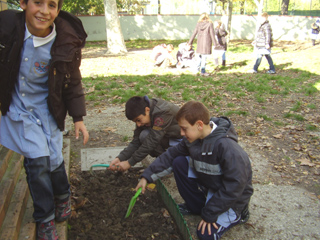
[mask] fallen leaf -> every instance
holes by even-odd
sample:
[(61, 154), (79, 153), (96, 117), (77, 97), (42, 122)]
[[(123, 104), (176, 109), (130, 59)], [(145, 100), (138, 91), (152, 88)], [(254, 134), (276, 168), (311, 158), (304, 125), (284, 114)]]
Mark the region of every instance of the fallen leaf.
[(76, 211), (72, 210), (71, 213), (70, 219), (71, 218), (77, 218), (78, 217), (78, 213)]
[(169, 212), (165, 209), (162, 209), (162, 213), (164, 217), (169, 218), (170, 216)]
[(296, 151), (301, 151), (302, 149), (300, 145), (296, 145), (293, 149)]
[(80, 202), (75, 204), (74, 206), (73, 204), (73, 209), (76, 210), (83, 207), (86, 203), (88, 200), (89, 199), (85, 198), (84, 199), (80, 201)]
[(284, 136), (281, 134), (277, 134), (272, 136), (277, 139), (280, 139)]
[(263, 122), (265, 120), (263, 118), (257, 117), (256, 121), (259, 122)]
[(115, 132), (117, 129), (110, 127), (105, 128), (103, 131), (105, 132), (112, 131), (110, 132)]
[(151, 183), (147, 185), (147, 189), (152, 190), (157, 186), (153, 183)]
[(310, 152), (308, 152), (308, 156), (312, 159), (320, 159), (320, 155), (316, 155)]
[(86, 92), (86, 93), (90, 93), (95, 91), (95, 86), (93, 86), (89, 88)]
[(311, 162), (309, 162), (311, 161), (305, 158), (301, 158), (303, 159), (297, 159), (297, 161), (299, 161), (301, 166), (308, 166), (312, 167), (316, 165), (315, 164)]
[(97, 75), (93, 73), (91, 73), (90, 76), (91, 78), (96, 79), (97, 77)]
[(270, 143), (266, 143), (262, 146), (265, 148), (271, 148), (272, 146), (272, 144)]

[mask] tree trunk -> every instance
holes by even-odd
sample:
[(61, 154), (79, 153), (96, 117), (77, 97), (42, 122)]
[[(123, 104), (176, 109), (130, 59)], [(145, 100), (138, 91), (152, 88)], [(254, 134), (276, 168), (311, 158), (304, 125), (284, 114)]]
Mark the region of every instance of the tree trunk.
[(284, 15), (288, 15), (288, 9), (290, 0), (282, 0), (281, 9), (281, 14)]
[(240, 6), (240, 14), (243, 15), (244, 13), (244, 7), (245, 1), (241, 1), (239, 2)]
[(227, 42), (229, 42), (230, 41), (231, 29), (232, 12), (233, 8), (233, 4), (232, 0), (228, 0), (228, 22), (227, 31), (228, 29)]
[(264, 0), (260, 0), (260, 3), (258, 0), (254, 0), (254, 1), (258, 8), (258, 16), (262, 14), (264, 2)]
[(106, 28), (108, 53), (116, 54), (123, 53), (127, 52), (122, 32), (119, 18), (117, 9), (116, 0), (104, 0), (106, 26)]

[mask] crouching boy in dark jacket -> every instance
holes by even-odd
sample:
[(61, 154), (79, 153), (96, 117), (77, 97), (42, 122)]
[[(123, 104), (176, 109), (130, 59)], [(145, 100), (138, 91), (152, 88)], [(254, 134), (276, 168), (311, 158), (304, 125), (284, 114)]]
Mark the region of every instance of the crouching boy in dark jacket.
[(156, 98), (149, 99), (147, 96), (142, 97), (136, 96), (129, 99), (126, 104), (125, 111), (127, 119), (136, 123), (136, 128), (134, 131), (133, 139), (130, 143), (110, 164), (109, 170), (118, 171), (125, 171), (139, 162), (149, 155), (156, 157), (163, 153), (169, 146), (177, 143), (181, 138), (180, 129), (175, 117), (179, 109), (178, 105)]
[(136, 190), (142, 186), (142, 193), (144, 193), (146, 185), (173, 171), (179, 192), (186, 203), (178, 205), (182, 213), (188, 212), (201, 215), (202, 219), (198, 225), (197, 232), (199, 239), (220, 239), (223, 234), (232, 227), (240, 223), (247, 221), (249, 217), (248, 204), (253, 193), (252, 182), (252, 172), (250, 159), (247, 154), (240, 146), (237, 142), (237, 135), (233, 126), (230, 120), (226, 118), (210, 118), (208, 109), (201, 102), (190, 101), (183, 106), (176, 115), (181, 131), (181, 135), (185, 136), (179, 144), (170, 148), (156, 159), (143, 173), (140, 181), (136, 187)]

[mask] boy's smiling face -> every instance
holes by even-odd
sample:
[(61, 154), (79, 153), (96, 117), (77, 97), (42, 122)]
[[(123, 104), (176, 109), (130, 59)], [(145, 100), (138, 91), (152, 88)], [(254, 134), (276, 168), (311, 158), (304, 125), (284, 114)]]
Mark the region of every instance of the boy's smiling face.
[(26, 15), (26, 24), (29, 31), (32, 35), (39, 37), (45, 37), (51, 33), (51, 29), (50, 26), (52, 26), (53, 22), (58, 15), (60, 10), (59, 11), (58, 6), (59, 0), (29, 0), (26, 4), (25, 0), (20, 0), (20, 4), (21, 8), (25, 11)]
[(145, 115), (141, 114), (137, 117), (134, 120), (133, 118), (133, 122), (135, 122), (138, 128), (139, 127), (145, 126), (149, 126), (151, 125), (150, 122), (151, 124), (150, 115), (150, 109), (151, 108), (147, 107), (145, 109)]

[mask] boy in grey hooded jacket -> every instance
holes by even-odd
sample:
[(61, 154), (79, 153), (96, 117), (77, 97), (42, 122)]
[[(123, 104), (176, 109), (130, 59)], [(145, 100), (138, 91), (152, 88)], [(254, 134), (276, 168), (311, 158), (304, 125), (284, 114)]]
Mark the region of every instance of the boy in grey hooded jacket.
[(186, 203), (179, 206), (182, 211), (201, 215), (202, 219), (198, 225), (197, 232), (199, 239), (220, 239), (222, 235), (232, 227), (240, 223), (246, 222), (249, 217), (248, 205), (253, 192), (251, 162), (247, 154), (240, 146), (237, 142), (237, 135), (233, 126), (230, 120), (226, 118), (209, 118), (209, 111), (201, 102), (190, 101), (181, 107), (176, 116), (183, 138), (179, 144), (170, 148), (156, 159), (143, 173), (140, 181), (136, 187), (137, 191), (141, 186), (143, 194), (147, 183), (153, 182), (173, 171), (177, 186), (180, 194)]

